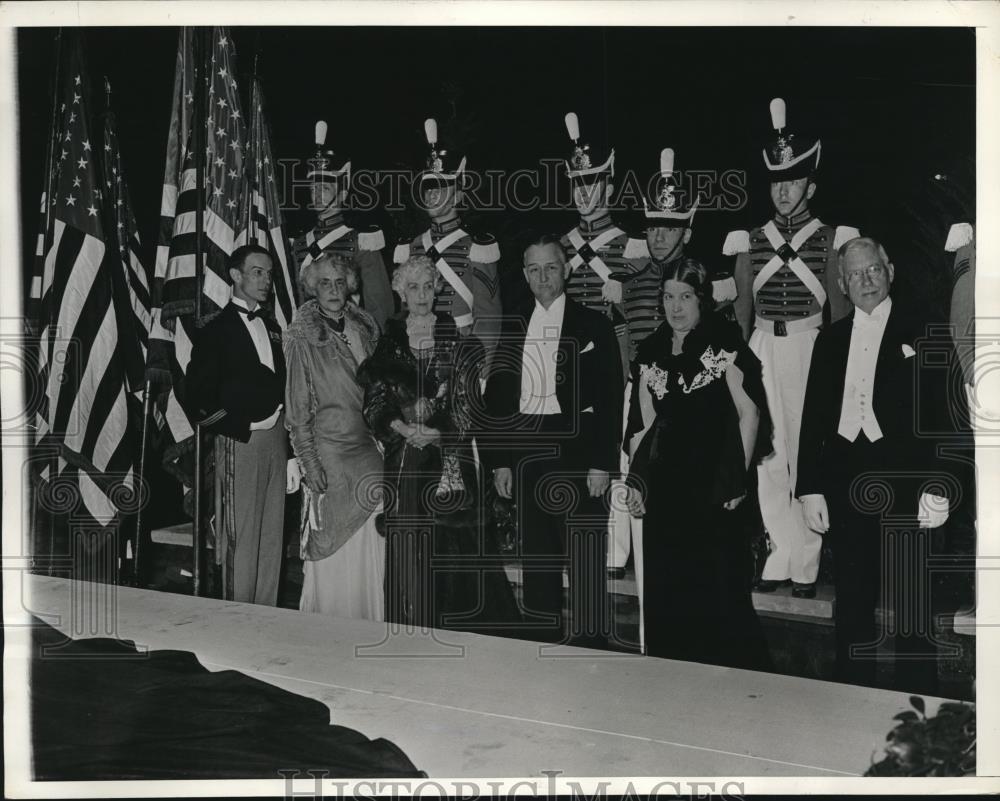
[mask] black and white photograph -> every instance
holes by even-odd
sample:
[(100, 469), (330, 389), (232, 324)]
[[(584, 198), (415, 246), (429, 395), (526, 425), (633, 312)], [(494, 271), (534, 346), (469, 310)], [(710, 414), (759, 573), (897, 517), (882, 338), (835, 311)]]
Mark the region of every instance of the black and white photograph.
[(841, 792), (997, 792), (997, 609), (996, 433), (1000, 430), (1000, 248), (988, 222), (1000, 213), (1000, 6), (994, 3), (575, 2), (364, 2), (30, 3), (0, 5), (0, 391), (2, 403), (5, 795), (10, 798), (207, 795), (704, 797)]

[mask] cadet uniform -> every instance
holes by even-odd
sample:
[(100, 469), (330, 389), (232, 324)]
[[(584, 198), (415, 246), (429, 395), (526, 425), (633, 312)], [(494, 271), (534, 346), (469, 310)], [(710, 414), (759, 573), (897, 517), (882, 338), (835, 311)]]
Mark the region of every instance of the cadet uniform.
[(315, 227), (293, 239), (292, 244), (294, 258), (298, 266), (300, 281), (304, 269), (322, 254), (337, 254), (348, 258), (356, 267), (361, 284), (360, 295), (353, 300), (373, 316), (381, 328), (395, 309), (387, 272), (381, 251), (385, 246), (384, 233), (376, 226), (357, 228), (348, 225), (339, 207), (332, 213), (322, 214), (339, 202), (341, 193), (350, 183), (350, 161), (338, 156), (331, 149), (324, 149), (327, 127), (326, 122), (320, 121), (316, 125), (316, 140), (317, 150), (311, 162), (311, 168), (307, 176), (315, 182), (330, 182), (337, 187), (337, 195), (327, 208), (321, 211)]
[(973, 344), (975, 332), (975, 292), (976, 258), (973, 226), (965, 222), (955, 224), (950, 228), (945, 247), (946, 252), (955, 254), (952, 276), (953, 283), (950, 307), (950, 321), (965, 385), (973, 386), (974, 349)]
[[(837, 248), (860, 233), (855, 228), (829, 226), (805, 210), (790, 218), (777, 214), (767, 223), (750, 231), (733, 231), (727, 236), (722, 253), (737, 256), (734, 272), (738, 295), (735, 302), (736, 317), (743, 330), (750, 333), (749, 346), (761, 361), (764, 384), (774, 429), (774, 453), (758, 466), (758, 490), (762, 517), (772, 545), (762, 576), (763, 589), (774, 589), (776, 584), (790, 579), (797, 585), (815, 585), (823, 539), (805, 525), (800, 502), (795, 497), (799, 433), (806, 384), (814, 341), (825, 319), (833, 322), (849, 313), (852, 304), (838, 287)], [(772, 123), (778, 135), (762, 152), (772, 183), (811, 177), (819, 164), (821, 141), (785, 133), (785, 102), (777, 98), (771, 102)], [(795, 591), (811, 598), (815, 588), (805, 586)]]
[[(450, 314), (459, 328), (471, 327), (486, 349), (485, 378), (497, 345), (502, 319), (502, 311), (498, 272), (500, 253), (499, 245), (491, 235), (483, 233), (471, 234), (464, 229), (460, 217), (440, 224), (434, 223), (410, 242), (397, 245), (393, 260), (398, 266), (412, 256), (427, 255), (433, 260), (443, 280), (443, 286), (436, 298), (435, 311)], [(467, 160), (438, 147), (436, 121), (430, 119), (425, 122), (425, 131), (430, 151), (422, 170), (417, 179), (422, 186), (430, 181), (445, 185), (455, 184), (460, 190)]]
[[(574, 300), (610, 318), (614, 324), (622, 359), (623, 369), (627, 376), (630, 357), (630, 338), (622, 300), (624, 283), (641, 270), (640, 260), (646, 252), (645, 241), (631, 237), (615, 225), (605, 208), (605, 213), (590, 222), (582, 220), (560, 239), (572, 270), (566, 286), (567, 295)], [(593, 184), (613, 177), (614, 150), (597, 166), (590, 145), (581, 144), (578, 117), (571, 111), (565, 118), (566, 129), (573, 144), (573, 151), (565, 163), (569, 179), (574, 186)]]

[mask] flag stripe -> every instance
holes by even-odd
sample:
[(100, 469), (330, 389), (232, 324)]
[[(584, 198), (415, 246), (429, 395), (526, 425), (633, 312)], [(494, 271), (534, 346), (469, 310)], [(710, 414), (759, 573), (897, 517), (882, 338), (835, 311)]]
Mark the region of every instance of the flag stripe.
[[(78, 485), (83, 503), (73, 514), (89, 514), (92, 521), (105, 525), (119, 514), (108, 491), (118, 478), (130, 475), (137, 455), (136, 441), (128, 427), (129, 404), (135, 402), (125, 383), (130, 364), (138, 378), (148, 331), (149, 307), (148, 279), (138, 257), (138, 243), (113, 131), (112, 114), (107, 115), (104, 147), (97, 141), (91, 146), (92, 121), (88, 112), (89, 85), (82, 60), (80, 41), (82, 32), (63, 32), (57, 68), (64, 80), (55, 101), (52, 141), (58, 143), (47, 181), (31, 295), (38, 300), (40, 332), (39, 381), (46, 394), (37, 411), (38, 429), (35, 442), (58, 446), (56, 472)], [(44, 480), (54, 479), (47, 463)], [(110, 232), (105, 224), (116, 223)]]

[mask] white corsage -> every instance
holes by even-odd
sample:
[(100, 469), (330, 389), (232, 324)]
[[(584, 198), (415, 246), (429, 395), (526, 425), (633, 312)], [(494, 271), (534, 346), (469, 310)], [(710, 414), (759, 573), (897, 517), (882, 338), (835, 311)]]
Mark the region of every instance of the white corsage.
[(644, 365), (644, 364), (640, 366), (641, 376), (649, 390), (655, 394), (658, 399), (662, 399), (668, 391), (667, 385), (668, 373), (655, 364)]
[(722, 375), (730, 364), (734, 362), (736, 353), (722, 350), (716, 355), (709, 345), (699, 359), (705, 368), (695, 376), (690, 385), (682, 388), (686, 394), (707, 385)]

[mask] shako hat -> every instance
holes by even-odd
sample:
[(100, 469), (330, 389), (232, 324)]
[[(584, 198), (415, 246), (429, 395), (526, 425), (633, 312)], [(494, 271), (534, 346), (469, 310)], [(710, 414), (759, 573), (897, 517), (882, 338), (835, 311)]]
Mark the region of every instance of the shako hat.
[(422, 185), (426, 182), (436, 182), (442, 184), (461, 183), (464, 177), (466, 162), (466, 157), (460, 155), (451, 149), (442, 147), (438, 135), (438, 126), (436, 120), (428, 117), (423, 124), (428, 147), (428, 151), (418, 177), (418, 182)]
[(349, 180), (351, 164), (349, 160), (337, 154), (331, 149), (326, 146), (328, 127), (325, 121), (320, 120), (315, 123), (315, 150), (313, 155), (309, 160), (310, 169), (306, 176), (315, 182)]
[(573, 182), (589, 184), (602, 177), (613, 178), (614, 170), (614, 149), (606, 157), (589, 144), (581, 142), (580, 129), (578, 117), (575, 112), (570, 112), (565, 115), (565, 123), (567, 132), (573, 144), (572, 150), (565, 162), (568, 176)]
[(645, 218), (648, 224), (675, 227), (685, 227), (690, 226), (698, 206), (698, 199), (694, 198), (692, 202), (679, 185), (674, 170), (674, 152), (672, 148), (661, 149), (659, 170), (651, 181), (651, 197), (643, 197)]
[(790, 132), (786, 124), (786, 105), (784, 99), (776, 98), (770, 102), (770, 112), (775, 135), (762, 151), (766, 168), (770, 172), (770, 181), (794, 180), (812, 175), (818, 167), (820, 159), (821, 143), (819, 139)]

